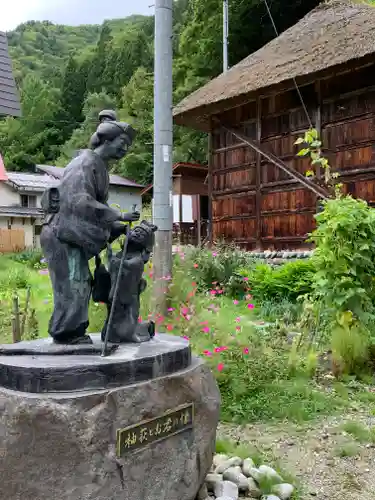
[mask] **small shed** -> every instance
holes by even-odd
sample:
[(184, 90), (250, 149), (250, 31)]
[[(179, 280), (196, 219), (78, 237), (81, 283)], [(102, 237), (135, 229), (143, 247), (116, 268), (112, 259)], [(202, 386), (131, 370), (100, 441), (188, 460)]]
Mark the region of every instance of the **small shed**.
[(298, 150), (294, 143), (311, 125), (317, 129), (323, 141), (324, 153), (338, 173), (346, 191), (375, 205), (375, 7), (350, 0), (333, 0), (321, 4), (296, 24), (256, 52), (248, 57), (183, 100), (174, 109), (175, 123), (208, 132), (210, 145), (208, 183), (208, 193), (212, 208), (212, 239), (223, 237), (250, 249), (293, 249), (307, 247), (306, 236), (314, 229), (314, 215), (320, 198), (326, 194), (320, 184), (306, 178), (305, 173), (311, 167), (308, 159), (295, 157)]
[[(197, 244), (205, 239), (207, 235), (208, 222), (210, 218), (209, 210), (208, 191), (208, 169), (207, 165), (180, 162), (175, 164), (172, 171), (173, 181), (173, 223), (174, 239), (185, 244)], [(143, 200), (153, 199), (153, 184), (151, 184), (141, 192)]]
[(20, 102), (12, 69), (12, 63), (9, 55), (7, 39), (6, 33), (0, 32), (0, 116), (12, 116), (17, 117), (21, 116), (21, 111)]

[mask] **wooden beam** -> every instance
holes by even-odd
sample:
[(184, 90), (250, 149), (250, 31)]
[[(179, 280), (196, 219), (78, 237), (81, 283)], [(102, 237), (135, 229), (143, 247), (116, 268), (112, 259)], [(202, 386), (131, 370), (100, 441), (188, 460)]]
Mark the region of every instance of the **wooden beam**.
[(272, 153), (265, 150), (262, 145), (245, 135), (239, 130), (227, 127), (217, 120), (217, 123), (225, 130), (231, 133), (240, 140), (247, 143), (250, 147), (269, 161), (313, 192), (322, 199), (327, 199), (331, 197), (328, 191), (322, 187), (317, 185), (302, 174), (290, 167)]
[[(257, 246), (261, 251), (262, 247), (262, 243), (261, 238), (262, 233), (261, 206), (262, 201), (261, 182), (261, 154), (257, 151), (256, 160), (256, 200), (255, 204), (256, 216), (256, 234)], [(256, 132), (256, 139), (259, 144), (261, 143), (261, 105), (262, 101), (260, 97), (258, 97), (257, 102), (257, 109)]]

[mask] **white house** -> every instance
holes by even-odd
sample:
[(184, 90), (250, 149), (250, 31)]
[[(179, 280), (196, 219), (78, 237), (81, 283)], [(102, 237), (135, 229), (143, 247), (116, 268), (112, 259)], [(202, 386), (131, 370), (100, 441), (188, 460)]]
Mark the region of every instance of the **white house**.
[[(39, 173), (7, 172), (0, 155), (0, 253), (2, 246), (1, 238), (3, 229), (22, 229), (24, 236), (24, 248), (38, 248), (40, 244), (39, 240), (42, 224), (42, 212), (40, 203), (42, 195), (45, 189), (57, 184), (63, 173), (63, 168), (48, 166), (37, 166)], [(137, 205), (137, 209), (141, 211), (141, 196), (142, 186), (122, 177), (115, 175), (110, 175), (109, 204), (116, 204), (123, 210), (131, 211), (133, 205)]]

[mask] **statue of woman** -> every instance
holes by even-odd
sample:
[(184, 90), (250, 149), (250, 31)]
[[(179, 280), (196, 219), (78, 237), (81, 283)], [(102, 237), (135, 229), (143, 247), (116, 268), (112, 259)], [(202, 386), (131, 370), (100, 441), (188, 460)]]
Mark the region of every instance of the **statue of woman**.
[(89, 267), (89, 260), (96, 256), (118, 237), (126, 232), (126, 226), (123, 222), (137, 221), (141, 215), (137, 212), (125, 214), (107, 205), (109, 186), (109, 165), (114, 160), (119, 160), (125, 156), (135, 137), (135, 132), (129, 124), (110, 120), (100, 123), (90, 142), (91, 149), (84, 150), (69, 163), (57, 188), (50, 188), (43, 194), (42, 205), (46, 216), (40, 239), (42, 248), (46, 259), (53, 287), (54, 301), (54, 310), (49, 323), (49, 333), (53, 338), (55, 343), (66, 344), (92, 343), (91, 339), (86, 333), (88, 325), (88, 309), (92, 285), (92, 277)]

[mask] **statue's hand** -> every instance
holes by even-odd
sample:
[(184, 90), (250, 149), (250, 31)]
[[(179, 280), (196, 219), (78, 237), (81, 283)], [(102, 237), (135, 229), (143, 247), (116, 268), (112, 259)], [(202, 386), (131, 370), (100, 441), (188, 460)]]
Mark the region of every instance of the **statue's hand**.
[(131, 222), (138, 221), (140, 218), (140, 213), (136, 211), (136, 212), (122, 214), (121, 220), (124, 222)]

